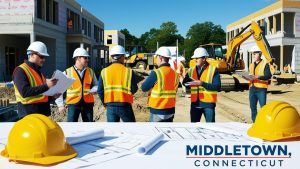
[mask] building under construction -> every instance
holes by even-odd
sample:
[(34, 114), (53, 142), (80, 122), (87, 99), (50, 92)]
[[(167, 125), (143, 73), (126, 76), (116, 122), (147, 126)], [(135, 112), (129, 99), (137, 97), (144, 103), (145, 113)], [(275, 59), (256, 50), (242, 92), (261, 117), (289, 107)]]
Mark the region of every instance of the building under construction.
[(7, 81), (11, 80), (11, 76), (15, 67), (24, 61), (27, 57), (26, 50), (30, 43), (34, 41), (43, 41), (47, 46), (50, 57), (46, 58), (46, 62), (43, 69), (44, 74), (49, 77), (55, 69), (63, 70), (73, 64), (72, 55), (74, 50), (78, 47), (82, 46), (88, 51), (91, 56), (90, 65), (96, 72), (105, 65), (108, 54), (108, 47), (104, 46), (104, 23), (87, 11), (79, 4), (73, 0), (20, 0), (16, 1), (1, 1), (0, 8), (0, 65), (4, 65), (0, 67), (0, 81)]
[[(281, 0), (276, 2), (237, 21), (232, 23), (227, 26), (226, 42), (228, 43), (231, 39), (240, 33), (240, 31), (253, 21), (258, 22), (260, 26), (264, 29), (264, 33), (271, 47), (271, 51), (275, 60), (275, 64), (278, 65), (278, 69), (283, 73), (284, 66), (290, 65), (293, 72), (300, 74), (300, 1), (285, 0)], [(247, 71), (252, 61), (252, 58), (249, 51), (252, 46), (256, 44), (252, 37), (240, 45), (240, 52), (245, 63)]]

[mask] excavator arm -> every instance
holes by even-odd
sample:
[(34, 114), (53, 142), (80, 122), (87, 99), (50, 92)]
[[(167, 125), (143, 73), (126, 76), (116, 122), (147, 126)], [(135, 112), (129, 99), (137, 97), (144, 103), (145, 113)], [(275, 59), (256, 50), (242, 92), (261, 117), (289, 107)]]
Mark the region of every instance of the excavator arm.
[[(257, 45), (261, 50), (262, 51), (262, 55), (264, 55), (268, 63), (270, 63), (272, 60), (272, 53), (271, 53), (269, 45), (261, 29), (257, 23), (255, 22), (253, 22), (246, 27), (236, 36), (231, 40), (230, 41), (228, 44), (226, 56), (226, 61), (228, 65), (230, 70), (235, 70), (236, 59), (237, 60), (238, 59), (237, 52), (239, 50), (239, 46), (252, 35)], [(245, 32), (246, 29), (250, 27), (251, 26), (250, 30), (249, 30)]]

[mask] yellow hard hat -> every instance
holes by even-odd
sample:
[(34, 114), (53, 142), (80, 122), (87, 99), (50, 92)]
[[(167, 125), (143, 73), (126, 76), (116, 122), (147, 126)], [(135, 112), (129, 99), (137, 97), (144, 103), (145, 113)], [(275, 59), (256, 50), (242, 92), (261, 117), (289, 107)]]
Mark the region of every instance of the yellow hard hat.
[(255, 122), (252, 126), (247, 132), (249, 136), (260, 138), (265, 140), (274, 141), (286, 139), (291, 139), (300, 136), (300, 117), (296, 109), (288, 103), (280, 101), (273, 101), (262, 107), (257, 116)]
[(43, 115), (39, 114), (31, 114), (16, 122), (10, 132), (7, 143), (4, 150), (1, 153), (1, 155), (8, 158), (13, 161), (34, 163), (46, 165), (53, 164), (67, 160), (77, 156), (77, 152), (65, 141), (64, 133), (58, 124), (49, 118)]

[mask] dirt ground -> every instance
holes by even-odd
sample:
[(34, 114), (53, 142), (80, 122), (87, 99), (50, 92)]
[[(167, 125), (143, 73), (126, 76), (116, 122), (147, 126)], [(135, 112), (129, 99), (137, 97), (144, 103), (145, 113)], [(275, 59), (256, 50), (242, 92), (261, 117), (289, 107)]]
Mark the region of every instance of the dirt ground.
[[(229, 122), (231, 121), (247, 123), (251, 123), (251, 119), (249, 103), (249, 93), (248, 89), (243, 91), (221, 92), (218, 93), (218, 100), (216, 110), (216, 122)], [(268, 89), (267, 102), (274, 101), (274, 100), (285, 101), (289, 103), (295, 107), (300, 113), (300, 83), (294, 83), (296, 84), (282, 85), (270, 85)], [(148, 94), (141, 91), (140, 87), (143, 82), (147, 77), (149, 72), (143, 71), (136, 72), (137, 76), (138, 84), (139, 88), (138, 92), (134, 95), (134, 99), (133, 108), (137, 122), (145, 122), (149, 121), (149, 111), (147, 107), (147, 96)], [(182, 90), (180, 87), (178, 90), (176, 104), (175, 122), (190, 122), (190, 100), (189, 95), (184, 96), (186, 97), (181, 97)], [(106, 121), (106, 115), (105, 110), (99, 99), (97, 95), (95, 95), (94, 120), (104, 122)], [(0, 88), (0, 98), (9, 98), (11, 103), (15, 101), (13, 89)], [(59, 122), (66, 121), (66, 113), (62, 114), (57, 112), (57, 108), (54, 104), (52, 107), (52, 117), (54, 120)], [(204, 122), (204, 117), (200, 120)]]

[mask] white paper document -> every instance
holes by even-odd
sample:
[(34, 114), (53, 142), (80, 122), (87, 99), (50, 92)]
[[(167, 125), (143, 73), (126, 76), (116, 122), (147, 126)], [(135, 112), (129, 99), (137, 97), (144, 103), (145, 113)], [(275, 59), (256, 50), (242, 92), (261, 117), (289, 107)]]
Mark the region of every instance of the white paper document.
[[(136, 154), (138, 149), (141, 147), (145, 147), (145, 153), (155, 146), (155, 142), (157, 141), (157, 137), (153, 137), (145, 135), (132, 134), (120, 133), (116, 134), (112, 134), (108, 133), (103, 137), (99, 139), (96, 139), (79, 143), (71, 146), (78, 152), (77, 157), (67, 162), (69, 163), (62, 163), (56, 166), (62, 168), (80, 168), (89, 167), (120, 158), (129, 155)], [(74, 135), (79, 135), (79, 133), (75, 131)], [(82, 131), (82, 135), (86, 135), (88, 134)], [(148, 144), (142, 144), (146, 142)]]
[(72, 85), (75, 80), (75, 79), (68, 76), (62, 72), (58, 70), (57, 69), (54, 73), (53, 77), (51, 77), (58, 80), (56, 85), (50, 88), (50, 89), (43, 93), (43, 94), (48, 96), (52, 96), (59, 93), (61, 94), (65, 92), (69, 87), (71, 85)]
[(237, 74), (241, 77), (247, 80), (254, 80), (254, 76), (249, 74), (249, 72), (239, 71), (241, 72), (236, 72), (236, 74)]
[(96, 93), (98, 89), (98, 86), (95, 86), (91, 88), (89, 92), (90, 93)]
[(239, 133), (234, 133), (232, 132), (228, 129), (216, 128), (212, 126), (203, 126), (199, 127), (156, 127), (157, 131), (165, 135), (166, 140), (178, 141), (179, 140), (222, 140), (238, 142), (244, 142), (246, 141), (251, 142), (255, 142), (255, 140), (249, 138), (244, 136)]
[(104, 130), (102, 129), (93, 129), (95, 130), (85, 131), (83, 130), (74, 132), (69, 136), (66, 139), (68, 143), (72, 145), (77, 144), (78, 144), (86, 142), (93, 140), (99, 139), (104, 137)]
[(137, 153), (144, 154), (145, 154), (154, 147), (161, 141), (163, 140), (164, 136), (161, 132), (160, 134), (158, 134), (152, 137), (152, 138), (145, 142), (140, 145), (137, 150), (139, 152)]
[(185, 83), (186, 86), (198, 86), (198, 82), (194, 81), (189, 82)]

